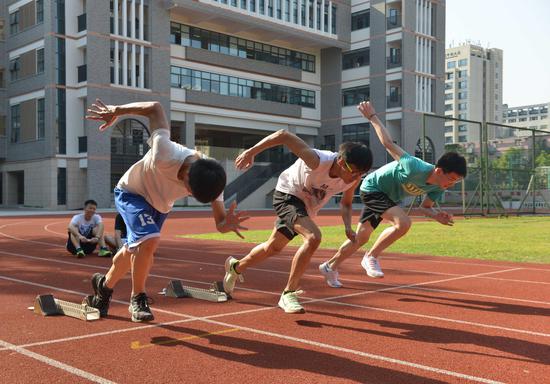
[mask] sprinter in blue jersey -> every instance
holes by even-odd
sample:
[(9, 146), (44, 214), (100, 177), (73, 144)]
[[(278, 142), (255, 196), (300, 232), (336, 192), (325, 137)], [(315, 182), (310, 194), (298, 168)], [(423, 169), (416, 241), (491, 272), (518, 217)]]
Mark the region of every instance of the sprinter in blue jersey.
[(362, 201), (364, 205), (356, 233), (355, 241), (346, 240), (332, 258), (319, 266), (320, 273), (324, 275), (328, 285), (332, 287), (341, 287), (342, 285), (338, 280), (338, 266), (348, 257), (368, 241), (371, 234), (383, 219), (391, 223), (390, 227), (386, 228), (363, 257), (361, 264), (369, 277), (380, 278), (384, 276), (378, 258), (382, 251), (407, 233), (411, 225), (411, 220), (398, 204), (404, 197), (426, 195), (420, 207), (426, 216), (444, 225), (453, 225), (453, 217), (450, 213), (433, 208), (435, 203), (441, 198), (445, 190), (464, 178), (467, 172), (466, 160), (462, 156), (454, 152), (447, 152), (438, 160), (435, 166), (408, 154), (395, 143), (378, 117), (374, 108), (369, 102), (361, 102), (357, 108), (371, 123), (378, 137), (388, 152), (395, 160), (370, 174), (364, 179), (360, 187)]

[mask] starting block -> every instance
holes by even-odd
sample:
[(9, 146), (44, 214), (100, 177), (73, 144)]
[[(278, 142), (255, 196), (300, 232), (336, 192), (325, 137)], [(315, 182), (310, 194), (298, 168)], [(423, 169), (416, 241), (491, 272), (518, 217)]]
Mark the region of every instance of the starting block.
[(210, 288), (211, 289), (206, 289), (186, 286), (179, 280), (171, 280), (168, 284), (168, 286), (159, 293), (169, 297), (181, 298), (188, 297), (215, 302), (223, 302), (228, 301), (231, 297), (224, 292), (222, 282), (214, 282)]
[(63, 315), (72, 317), (87, 321), (97, 320), (101, 317), (98, 309), (91, 307), (85, 303), (79, 304), (57, 299), (56, 300), (52, 294), (48, 294), (44, 295), (38, 295), (34, 302), (34, 307), (28, 307), (36, 313), (44, 316), (59, 315)]

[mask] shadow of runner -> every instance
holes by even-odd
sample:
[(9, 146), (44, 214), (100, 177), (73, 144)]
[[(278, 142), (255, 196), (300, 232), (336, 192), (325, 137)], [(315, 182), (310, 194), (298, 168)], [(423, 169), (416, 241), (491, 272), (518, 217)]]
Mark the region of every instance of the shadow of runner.
[[(491, 349), (520, 356), (526, 357), (528, 359), (521, 359), (505, 356), (496, 356), (491, 354), (477, 353), (481, 355), (513, 360), (545, 364), (550, 364), (550, 345), (537, 343), (503, 336), (495, 336), (440, 327), (385, 320), (375, 320), (310, 310), (308, 313), (314, 313), (320, 315), (376, 324), (382, 327), (400, 330), (399, 334), (374, 330), (313, 321), (297, 322), (298, 325), (317, 328), (328, 327), (393, 338), (411, 340), (428, 343), (442, 344), (447, 346), (451, 344), (468, 344)], [(470, 353), (470, 351), (452, 350), (458, 353)]]
[[(151, 343), (159, 346), (168, 347), (183, 346), (213, 357), (261, 368), (275, 370), (294, 370), (362, 383), (393, 384), (399, 382), (410, 384), (442, 384), (446, 382), (399, 371), (370, 365), (352, 360), (342, 356), (338, 356), (338, 351), (327, 353), (299, 347), (277, 344), (264, 341), (246, 339), (219, 334), (207, 334), (203, 331), (195, 329), (172, 325), (165, 325), (161, 327), (175, 332), (198, 336), (209, 341), (209, 345), (199, 344), (196, 338), (192, 340), (180, 340), (168, 337), (151, 337)], [(238, 349), (238, 353), (220, 349), (216, 346)], [(237, 371), (235, 377), (239, 376)], [(266, 377), (267, 382), (271, 381)]]

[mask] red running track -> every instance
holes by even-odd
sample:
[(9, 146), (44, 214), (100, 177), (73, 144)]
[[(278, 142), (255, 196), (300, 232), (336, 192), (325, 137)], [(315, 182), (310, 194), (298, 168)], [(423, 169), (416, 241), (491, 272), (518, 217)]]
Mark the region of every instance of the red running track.
[[(157, 383), (454, 383), (547, 383), (550, 376), (550, 265), (496, 262), (424, 256), (387, 254), (381, 260), (387, 277), (377, 280), (367, 278), (359, 263), (360, 253), (343, 265), (340, 272), (344, 288), (334, 289), (327, 287), (317, 271), (318, 264), (332, 255), (333, 251), (323, 250), (317, 252), (303, 280), (305, 315), (286, 315), (275, 305), (286, 281), (293, 249), (289, 249), (246, 272), (246, 282), (237, 286), (233, 301), (217, 304), (190, 299), (174, 299), (156, 295), (172, 279), (180, 279), (200, 287), (222, 278), (224, 260), (229, 255), (244, 256), (252, 244), (181, 239), (176, 234), (215, 231), (213, 220), (204, 214), (176, 212), (168, 219), (163, 230), (163, 237), (148, 284), (156, 320), (149, 324), (131, 323), (127, 310), (130, 282), (128, 278), (120, 282), (115, 291), (109, 317), (96, 322), (85, 322), (67, 317), (42, 317), (27, 310), (37, 294), (52, 293), (58, 298), (77, 302), (90, 292), (90, 277), (94, 272), (107, 270), (111, 261), (93, 256), (77, 260), (64, 251), (68, 216), (19, 217), (3, 218), (0, 223), (0, 310), (2, 322), (0, 333), (0, 383), (152, 382)], [(270, 228), (275, 218), (269, 213), (255, 214), (249, 225), (253, 229)], [(341, 220), (338, 214), (320, 216), (320, 225), (337, 225)], [(107, 228), (113, 228), (113, 215), (104, 215)]]

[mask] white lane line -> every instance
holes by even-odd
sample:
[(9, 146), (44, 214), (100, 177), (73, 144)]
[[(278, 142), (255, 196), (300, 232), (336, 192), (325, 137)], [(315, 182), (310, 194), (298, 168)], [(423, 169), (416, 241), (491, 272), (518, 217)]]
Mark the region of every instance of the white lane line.
[[(409, 312), (380, 308), (357, 304), (334, 301), (341, 298), (371, 294), (393, 290), (405, 287), (413, 287), (413, 285), (395, 286), (378, 290), (367, 291), (345, 295), (335, 296), (318, 299), (302, 296), (304, 300), (302, 304), (321, 302), (335, 305), (376, 310), (382, 312), (395, 313), (403, 315), (409, 315), (413, 317), (442, 321), (485, 328), (531, 335), (537, 336), (550, 337), (550, 334), (520, 329), (511, 328), (488, 324), (467, 321)], [(71, 262), (51, 260), (32, 256), (16, 256), (50, 262), (58, 262), (77, 266), (96, 267)], [(244, 290), (256, 293), (270, 294), (279, 297), (280, 293), (256, 290), (256, 289), (245, 288)], [(30, 284), (58, 290), (68, 293), (81, 293), (75, 291), (63, 289), (35, 283)], [(0, 276), (0, 279), (15, 281), (23, 283), (28, 282), (24, 280), (20, 280), (8, 277)], [(150, 274), (150, 276), (165, 279), (179, 279), (176, 277), (170, 277)], [(176, 315), (180, 313), (162, 310), (157, 308), (156, 310), (169, 314)], [(128, 302), (117, 300), (113, 300), (113, 302), (121, 303), (127, 305)], [(203, 284), (209, 284), (199, 281), (192, 282)], [(439, 280), (432, 283), (438, 283), (442, 281)], [(419, 284), (430, 284), (428, 282)], [(7, 253), (1, 250), (0, 253)], [(498, 272), (489, 272), (493, 274)], [(104, 266), (103, 269), (108, 269)], [(467, 278), (468, 276), (462, 277)]]
[[(156, 256), (156, 259), (193, 264), (219, 266), (223, 268), (223, 265), (213, 263), (182, 259), (178, 259)], [(54, 247), (63, 248), (66, 246), (55, 243), (43, 242), (39, 242), (20, 238), (0, 232), (0, 235), (2, 235), (15, 240), (26, 242), (38, 243)], [(288, 272), (278, 271), (269, 269), (257, 268), (249, 268), (249, 270), (254, 270), (264, 272), (282, 274), (288, 274)], [(524, 280), (516, 280), (500, 278), (499, 280), (508, 281), (512, 281), (524, 283), (545, 284), (550, 284), (550, 283)], [(195, 249), (185, 248), (158, 247), (161, 248), (168, 248), (180, 251), (200, 251)], [(346, 282), (353, 282), (362, 283), (365, 281), (359, 280), (342, 278), (339, 280)], [(304, 277), (309, 277), (320, 278), (319, 275), (304, 274)], [(415, 272), (430, 274), (438, 274), (438, 273), (423, 271), (417, 271)], [(466, 275), (452, 274), (442, 274), (440, 275), (448, 275), (462, 277)], [(219, 254), (216, 252), (203, 250), (200, 252), (206, 253)], [(20, 224), (24, 222), (19, 222), (21, 223), (9, 224), (0, 227), (1, 228), (11, 225)], [(476, 278), (490, 278), (492, 277), (480, 276)], [(522, 299), (510, 299), (517, 301), (525, 301)], [(527, 300), (524, 302), (535, 302), (533, 301)], [(526, 270), (529, 268), (519, 268)], [(461, 292), (456, 292), (456, 294), (461, 294)]]
[(23, 355), (39, 361), (48, 365), (54, 367), (96, 383), (105, 384), (114, 384), (114, 382), (101, 377), (66, 364), (37, 353), (30, 351), (26, 349), (9, 343), (2, 340), (0, 340), (0, 345), (8, 349)]
[[(227, 327), (240, 329), (240, 330), (271, 337), (295, 342), (335, 351), (347, 353), (375, 360), (403, 366), (411, 367), (420, 370), (432, 372), (447, 376), (455, 377), (481, 383), (498, 384), (504, 384), (501, 382), (448, 370), (438, 368), (398, 359), (393, 358), (381, 355), (374, 354), (310, 340), (262, 330), (219, 321), (208, 318), (200, 317), (169, 311), (160, 310), (156, 307), (155, 311), (168, 312), (177, 315), (186, 317), (190, 320), (195, 320), (211, 324), (221, 325)], [(18, 348), (26, 352), (24, 348), (15, 346), (11, 344), (5, 343), (5, 345), (8, 349)], [(31, 285), (44, 286), (46, 285), (28, 282), (26, 282)], [(56, 287), (50, 286), (46, 286), (51, 289), (57, 289)], [(7, 280), (16, 280), (18, 279), (7, 278)], [(17, 282), (25, 283), (24, 279)], [(68, 290), (62, 289), (58, 289), (65, 292)], [(0, 275), (0, 278), (6, 278)], [(269, 309), (275, 308), (271, 306)], [(34, 352), (26, 351), (30, 353)], [(8, 346), (13, 346), (10, 348)]]

